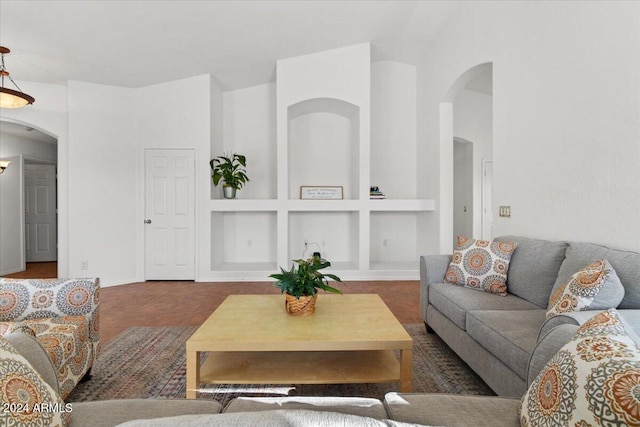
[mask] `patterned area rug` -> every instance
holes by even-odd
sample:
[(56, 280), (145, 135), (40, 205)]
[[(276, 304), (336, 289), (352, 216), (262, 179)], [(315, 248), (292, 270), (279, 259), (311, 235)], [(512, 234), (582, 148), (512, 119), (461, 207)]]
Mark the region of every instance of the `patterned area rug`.
[[(186, 380), (185, 342), (195, 331), (196, 327), (133, 327), (126, 330), (104, 346), (94, 367), (92, 379), (77, 386), (67, 398), (68, 402), (114, 399), (141, 398), (185, 398)], [(405, 324), (405, 328), (414, 340), (413, 382), (414, 392), (428, 392), (494, 395), (490, 388), (434, 334), (427, 334), (423, 324)], [(234, 397), (243, 396), (271, 396), (294, 395), (319, 396), (356, 396), (382, 399), (387, 392), (397, 391), (398, 383), (372, 384), (298, 385), (293, 384), (279, 385), (202, 385), (206, 392), (200, 392), (200, 398), (217, 400), (224, 405)], [(207, 357), (204, 353), (202, 361)]]

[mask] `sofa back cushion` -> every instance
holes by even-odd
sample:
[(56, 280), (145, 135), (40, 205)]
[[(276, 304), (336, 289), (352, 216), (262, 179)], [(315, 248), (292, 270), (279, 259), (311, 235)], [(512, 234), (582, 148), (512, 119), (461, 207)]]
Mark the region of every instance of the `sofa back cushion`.
[(507, 276), (508, 292), (524, 299), (542, 308), (547, 308), (550, 295), (556, 281), (561, 266), (565, 257), (565, 251), (568, 245), (564, 242), (558, 242), (535, 239), (517, 236), (501, 236), (494, 240), (516, 242), (517, 246), (512, 256)]
[(554, 292), (561, 286), (567, 283), (571, 280), (571, 276), (585, 266), (604, 258), (607, 259), (617, 274), (621, 282), (625, 289), (625, 294), (622, 301), (617, 307), (621, 309), (636, 309), (640, 308), (640, 253), (611, 249), (604, 246), (589, 243), (577, 242), (571, 242), (566, 251), (566, 257), (560, 268), (553, 290)]

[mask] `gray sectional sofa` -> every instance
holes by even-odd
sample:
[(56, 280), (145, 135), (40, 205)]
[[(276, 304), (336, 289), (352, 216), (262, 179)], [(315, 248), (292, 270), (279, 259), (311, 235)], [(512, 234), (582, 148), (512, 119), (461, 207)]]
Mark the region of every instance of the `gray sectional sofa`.
[[(195, 426), (314, 425), (323, 421), (327, 425), (401, 425), (408, 424), (454, 426), (498, 426), (515, 427), (520, 425), (518, 417), (520, 399), (491, 396), (471, 396), (440, 394), (392, 393), (387, 394), (383, 402), (377, 399), (337, 397), (236, 398), (223, 408), (216, 401), (202, 400), (192, 400), (140, 399), (73, 402), (69, 427), (111, 427), (130, 422), (132, 426), (190, 425)], [(543, 366), (574, 334), (578, 327), (574, 325), (562, 325), (552, 329), (538, 344), (534, 350), (529, 373), (531, 381), (536, 377)], [(5, 336), (7, 340), (26, 357), (31, 366), (48, 382), (55, 384), (55, 375), (46, 359), (46, 353), (30, 347), (38, 343), (31, 337), (20, 332)]]
[(615, 270), (625, 289), (625, 295), (618, 307), (619, 311), (635, 331), (640, 331), (640, 253), (617, 250), (589, 243), (549, 241), (516, 236), (503, 236), (495, 240), (518, 242), (512, 257), (507, 276), (508, 295), (504, 297), (442, 282), (452, 257), (447, 255), (421, 256), (420, 261), (421, 315), (429, 332), (435, 332), (500, 396), (522, 397), (527, 388), (527, 377), (530, 357), (539, 339), (555, 326), (562, 324), (581, 324), (594, 315), (593, 311), (576, 312), (545, 319), (549, 298), (553, 291), (570, 280), (572, 275), (590, 263), (606, 258)]

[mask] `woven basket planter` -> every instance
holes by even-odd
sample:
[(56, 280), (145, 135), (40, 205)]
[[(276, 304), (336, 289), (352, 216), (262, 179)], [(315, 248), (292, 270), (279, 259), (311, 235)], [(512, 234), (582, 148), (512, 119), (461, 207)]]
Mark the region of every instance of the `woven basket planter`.
[(286, 293), (285, 294), (285, 308), (288, 314), (295, 316), (304, 316), (313, 314), (315, 311), (315, 307), (317, 299), (317, 294), (313, 296), (301, 296), (299, 299)]

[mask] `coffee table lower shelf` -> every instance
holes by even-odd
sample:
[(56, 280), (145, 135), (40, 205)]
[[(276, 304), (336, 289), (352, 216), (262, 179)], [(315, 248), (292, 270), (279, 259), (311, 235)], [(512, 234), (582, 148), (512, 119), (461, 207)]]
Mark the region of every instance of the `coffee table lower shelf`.
[(206, 361), (200, 368), (199, 377), (200, 383), (222, 384), (325, 384), (350, 383), (400, 382), (400, 363), (392, 350), (376, 350), (374, 351), (310, 351), (288, 352), (210, 352)]

